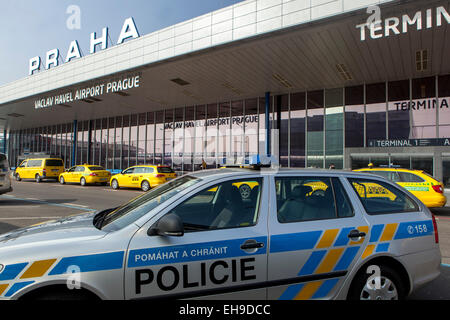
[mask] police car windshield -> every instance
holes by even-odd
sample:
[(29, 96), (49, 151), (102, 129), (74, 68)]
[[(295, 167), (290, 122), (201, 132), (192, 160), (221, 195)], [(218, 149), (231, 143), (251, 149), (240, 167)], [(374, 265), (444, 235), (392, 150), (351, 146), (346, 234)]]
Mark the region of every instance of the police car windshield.
[(141, 196), (134, 199), (113, 211), (105, 216), (102, 223), (99, 227), (103, 230), (108, 231), (116, 231), (134, 222), (155, 208), (174, 196), (193, 185), (201, 181), (201, 179), (190, 176), (183, 176), (179, 178), (166, 183), (148, 192)]

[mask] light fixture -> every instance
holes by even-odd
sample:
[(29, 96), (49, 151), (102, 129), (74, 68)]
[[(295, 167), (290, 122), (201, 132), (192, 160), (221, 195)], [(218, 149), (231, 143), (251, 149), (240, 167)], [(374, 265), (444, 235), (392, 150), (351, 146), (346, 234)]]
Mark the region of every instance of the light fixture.
[(180, 78), (177, 78), (169, 80), (181, 86), (189, 85), (190, 83)]
[(226, 82), (222, 84), (222, 86), (230, 90), (238, 95), (242, 95), (243, 93), (244, 92), (240, 90), (235, 87), (231, 84), (227, 82)]
[(344, 81), (348, 81), (353, 80), (353, 79), (350, 73), (345, 65), (346, 64), (336, 64), (336, 67), (339, 73), (344, 80)]
[(416, 51), (416, 71), (419, 72), (426, 71), (428, 68), (429, 61), (428, 56), (428, 51), (429, 50), (426, 49), (422, 50)]
[(285, 78), (279, 74), (277, 73), (275, 73), (272, 75), (274, 79), (278, 81), (280, 84), (289, 89), (292, 89), (293, 87), (291, 83)]

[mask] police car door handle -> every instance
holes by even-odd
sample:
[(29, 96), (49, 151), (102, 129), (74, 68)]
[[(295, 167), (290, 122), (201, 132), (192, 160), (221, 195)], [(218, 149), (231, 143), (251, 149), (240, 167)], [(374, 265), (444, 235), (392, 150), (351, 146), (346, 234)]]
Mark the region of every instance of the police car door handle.
[(364, 232), (360, 232), (360, 231), (356, 229), (349, 232), (351, 233), (348, 234), (348, 238), (361, 238), (366, 236), (366, 233)]
[(264, 247), (264, 243), (258, 242), (255, 240), (248, 240), (244, 242), (240, 247), (242, 250), (253, 249), (257, 249), (262, 248)]

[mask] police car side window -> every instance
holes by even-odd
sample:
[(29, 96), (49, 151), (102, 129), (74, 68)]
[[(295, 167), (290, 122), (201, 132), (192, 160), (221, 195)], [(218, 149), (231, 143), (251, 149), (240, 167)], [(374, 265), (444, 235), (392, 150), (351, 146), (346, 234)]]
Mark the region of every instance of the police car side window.
[(208, 188), (199, 192), (173, 209), (170, 213), (176, 214), (180, 217), (184, 224), (185, 232), (190, 232), (232, 228), (245, 227), (252, 226), (256, 224), (258, 216), (260, 195), (262, 183), (262, 178), (254, 178), (256, 179), (236, 180), (228, 181)]
[[(280, 223), (285, 223), (306, 221), (328, 219), (335, 219), (339, 217), (352, 216), (353, 211), (341, 186), (339, 181), (332, 181), (332, 179), (325, 177), (285, 177), (276, 179), (277, 199), (277, 218)], [(334, 187), (339, 192), (335, 195)], [(338, 206), (336, 206), (335, 198), (338, 202)]]
[(418, 211), (419, 209), (416, 203), (406, 194), (399, 189), (387, 183), (380, 181), (361, 178), (350, 178), (348, 179), (364, 207), (366, 212), (371, 215), (396, 213), (411, 212)]

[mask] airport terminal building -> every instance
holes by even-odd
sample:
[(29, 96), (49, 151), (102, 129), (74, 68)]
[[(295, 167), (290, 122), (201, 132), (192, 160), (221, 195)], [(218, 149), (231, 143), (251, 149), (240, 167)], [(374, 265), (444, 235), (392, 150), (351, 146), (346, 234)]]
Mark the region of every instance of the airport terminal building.
[(29, 62), (30, 75), (0, 88), (0, 128), (3, 132), (2, 147), (8, 154), (11, 166), (15, 167), (21, 159), (38, 154), (62, 157), (67, 166), (84, 163), (97, 164), (115, 172), (137, 164), (167, 164), (182, 173), (199, 170), (204, 160), (208, 168), (215, 168), (223, 158), (238, 158), (259, 154), (275, 155), (283, 167), (312, 167), (361, 168), (371, 162), (377, 165), (397, 164), (403, 167), (424, 170), (450, 185), (450, 1), (417, 0), (247, 0), (239, 3), (146, 35), (139, 35), (133, 18), (118, 22), (122, 30), (118, 41), (108, 45), (108, 29), (92, 30), (90, 53), (82, 57), (76, 40), (65, 48), (49, 50), (46, 56), (31, 58)]

